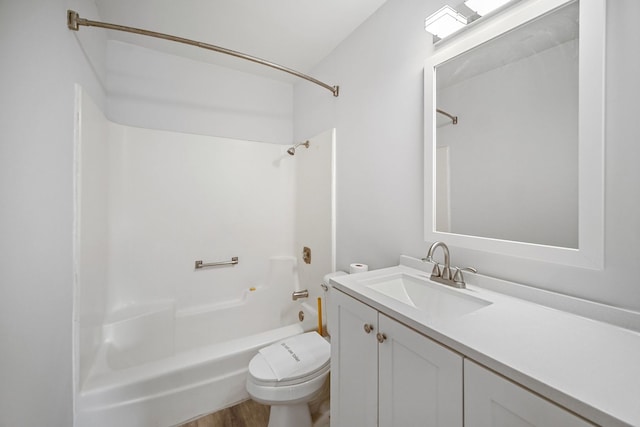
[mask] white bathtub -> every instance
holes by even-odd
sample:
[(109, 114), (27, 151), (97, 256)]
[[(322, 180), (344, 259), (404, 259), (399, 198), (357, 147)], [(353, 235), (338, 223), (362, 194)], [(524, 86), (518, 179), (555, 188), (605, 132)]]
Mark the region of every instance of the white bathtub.
[[(165, 427), (177, 425), (193, 418), (225, 408), (248, 398), (245, 387), (248, 363), (260, 348), (281, 339), (313, 329), (317, 320), (315, 307), (307, 303), (294, 303), (289, 299), (274, 305), (268, 292), (259, 289), (246, 292), (240, 300), (179, 312), (175, 311), (173, 301), (160, 301), (127, 307), (112, 314), (103, 328), (104, 341), (87, 379), (82, 386), (76, 404), (76, 427)], [(304, 311), (305, 319), (302, 323), (298, 318), (299, 311)]]

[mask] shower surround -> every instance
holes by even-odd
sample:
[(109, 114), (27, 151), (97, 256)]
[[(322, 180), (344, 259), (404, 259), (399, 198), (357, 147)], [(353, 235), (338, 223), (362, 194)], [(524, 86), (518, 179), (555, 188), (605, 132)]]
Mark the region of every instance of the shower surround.
[[(75, 282), (74, 363), (77, 425), (172, 425), (228, 406), (246, 398), (244, 383), (248, 362), (261, 346), (315, 326), (315, 298), (321, 294), (319, 286), (322, 275), (333, 269), (332, 191), (333, 131), (312, 142), (314, 149), (288, 156), (287, 146), (129, 127), (110, 122), (78, 86), (77, 97)], [(306, 265), (297, 259), (301, 241), (315, 250), (313, 265)], [(238, 256), (239, 264), (195, 270), (195, 260), (207, 262), (227, 261)], [(311, 304), (291, 302), (291, 291), (309, 287)], [(306, 324), (298, 321), (298, 311), (306, 312)]]

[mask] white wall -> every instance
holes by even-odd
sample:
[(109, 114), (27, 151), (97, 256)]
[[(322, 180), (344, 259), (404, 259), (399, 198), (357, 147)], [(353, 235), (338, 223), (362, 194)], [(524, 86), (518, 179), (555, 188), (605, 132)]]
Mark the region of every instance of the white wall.
[[(422, 175), (423, 137), (423, 61), (433, 50), (429, 34), (423, 31), (424, 18), (442, 5), (442, 1), (390, 0), (311, 72), (314, 76), (341, 86), (341, 96), (336, 99), (303, 83), (296, 84), (294, 98), (294, 138), (332, 127), (337, 129), (337, 184), (338, 268), (345, 269), (355, 260), (367, 262), (373, 269), (397, 264), (399, 254), (423, 257), (428, 245), (423, 239)], [(636, 142), (640, 133), (640, 122), (634, 118), (640, 83), (636, 77), (640, 71), (640, 57), (634, 54), (640, 41), (640, 30), (635, 21), (640, 12), (640, 3), (633, 0), (607, 1), (606, 126), (606, 142), (605, 271), (597, 271), (567, 267), (452, 247), (453, 264), (476, 266), (481, 272), (534, 286), (634, 310), (640, 310), (640, 285), (633, 267), (640, 258), (640, 200), (637, 196), (640, 176), (637, 160), (640, 156), (640, 146)]]
[[(128, 305), (158, 300), (175, 300), (177, 310), (192, 310), (231, 300), (239, 299), (249, 287), (263, 286), (269, 269), (269, 256), (293, 256), (294, 214), (294, 159), (286, 153), (286, 146), (139, 128), (112, 124), (109, 145), (109, 168), (109, 257), (108, 261), (109, 291), (108, 312)], [(194, 269), (194, 261), (201, 260), (205, 263), (230, 260), (234, 256), (239, 257), (239, 264), (232, 267)]]
[(75, 297), (74, 336), (77, 358), (74, 359), (76, 376), (75, 381), (76, 390), (80, 390), (81, 385), (88, 376), (90, 368), (102, 341), (102, 325), (105, 317), (108, 286), (108, 268), (109, 264), (108, 243), (108, 204), (109, 172), (107, 159), (109, 158), (109, 124), (99, 108), (80, 86), (77, 86), (78, 118), (78, 132), (76, 141), (75, 214), (74, 234), (75, 242)]
[[(108, 117), (118, 123), (153, 129), (159, 129), (213, 136), (287, 144), (292, 142), (292, 84), (286, 83), (164, 53), (117, 41), (109, 41), (107, 63)], [(213, 56), (219, 53), (210, 52)]]
[[(95, 73), (100, 71), (89, 66), (77, 36), (66, 27), (66, 9), (71, 8), (95, 13), (94, 2), (86, 0), (2, 0), (0, 4), (0, 130), (0, 332), (0, 426), (72, 426), (72, 284), (74, 117), (74, 83), (79, 82), (89, 91), (98, 104), (104, 106), (105, 96)], [(103, 42), (98, 34), (79, 36), (85, 43), (99, 47)]]
[(332, 127), (336, 127), (337, 202), (337, 268), (348, 271), (350, 262), (365, 262), (373, 269), (396, 264), (400, 254), (422, 255), (426, 250), (422, 229), (423, 214), (422, 161), (423, 70), (424, 60), (432, 49), (431, 38), (424, 30), (424, 17), (441, 6), (440, 2), (417, 0), (390, 0), (312, 71), (313, 76), (330, 83), (340, 85), (340, 96), (336, 99), (329, 93), (305, 82), (296, 83), (294, 98), (294, 137), (298, 139)]
[[(300, 145), (291, 159), (295, 166), (295, 215), (294, 254), (298, 259), (298, 271), (301, 288), (309, 291), (309, 302), (312, 306), (316, 306), (318, 297), (323, 297), (324, 293), (321, 287), (324, 275), (333, 271), (334, 267), (334, 214), (333, 210), (334, 200), (333, 177), (334, 149), (334, 133), (331, 129), (309, 138), (309, 148)], [(311, 248), (311, 263), (307, 264), (303, 261), (302, 252), (305, 246)]]

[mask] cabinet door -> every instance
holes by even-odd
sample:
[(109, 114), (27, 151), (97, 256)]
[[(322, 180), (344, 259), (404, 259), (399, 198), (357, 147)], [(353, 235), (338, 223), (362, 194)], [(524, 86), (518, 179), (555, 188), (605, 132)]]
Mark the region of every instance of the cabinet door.
[[(378, 344), (376, 339), (377, 325), (377, 311), (334, 289), (331, 298), (332, 312), (331, 360), (331, 427), (377, 426)], [(366, 324), (371, 328), (368, 333), (365, 329)]]
[(465, 427), (531, 427), (535, 426), (546, 427), (552, 426), (573, 427), (585, 427), (593, 425), (560, 407), (517, 385), (469, 360), (465, 359), (464, 367)]
[(427, 426), (454, 427), (463, 425), (463, 380), (462, 376), (463, 362), (462, 356), (388, 317), (380, 313), (379, 318), (379, 331), (387, 337), (379, 346), (379, 425), (393, 427)]

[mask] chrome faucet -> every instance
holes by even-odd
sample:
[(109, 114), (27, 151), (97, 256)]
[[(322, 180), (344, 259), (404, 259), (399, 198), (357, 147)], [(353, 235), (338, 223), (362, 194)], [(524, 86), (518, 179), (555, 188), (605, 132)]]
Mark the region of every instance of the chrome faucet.
[[(455, 271), (453, 278), (451, 273), (450, 258), (449, 250), (446, 244), (440, 241), (435, 241), (430, 247), (425, 258), (421, 261), (435, 263), (430, 278), (433, 281), (458, 288), (467, 288), (461, 271), (470, 271), (477, 274), (476, 268), (468, 267), (462, 269), (458, 267), (454, 267)], [(438, 247), (442, 248), (444, 255), (444, 265), (442, 271), (438, 263), (438, 262), (433, 259), (433, 253)]]
[[(430, 247), (426, 256), (423, 261), (434, 262), (434, 267), (432, 271), (431, 280), (434, 280), (434, 277), (443, 280), (451, 280), (450, 261), (450, 257), (449, 250), (446, 244), (440, 241), (435, 241)], [(442, 271), (441, 271), (438, 263), (433, 260), (433, 256), (434, 252), (438, 247), (442, 247), (444, 254), (444, 267)]]
[(307, 289), (303, 289), (303, 290), (294, 291), (292, 294), (292, 300), (295, 301), (302, 298), (307, 298), (309, 297), (309, 293)]

